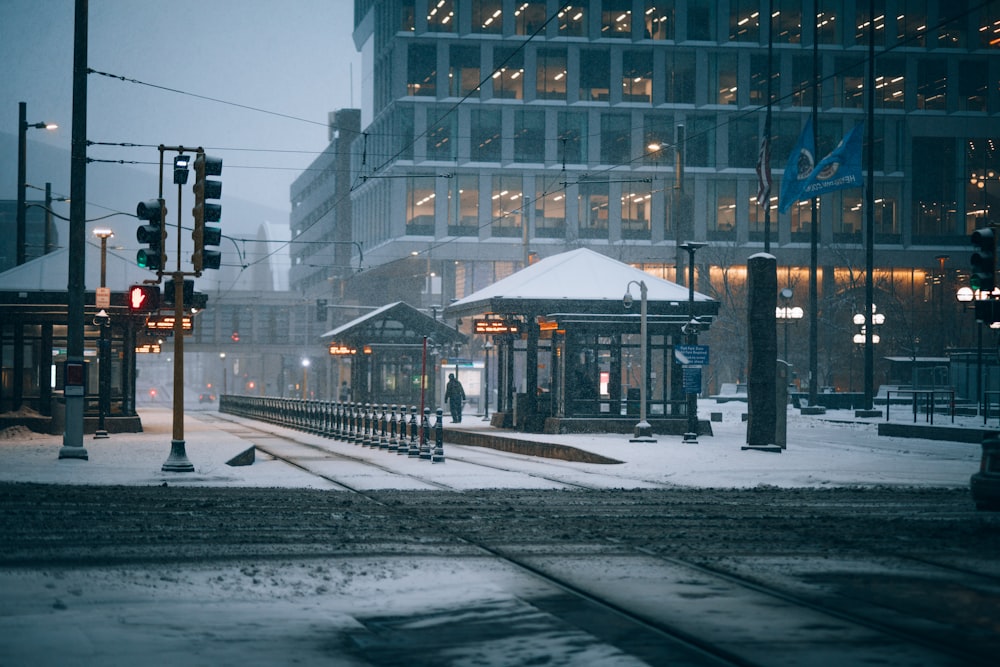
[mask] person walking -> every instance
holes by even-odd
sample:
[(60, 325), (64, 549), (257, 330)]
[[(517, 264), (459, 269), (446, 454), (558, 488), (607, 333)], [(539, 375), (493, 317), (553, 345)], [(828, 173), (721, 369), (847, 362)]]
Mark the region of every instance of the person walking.
[(461, 421), (463, 404), (466, 397), (463, 387), (454, 374), (449, 374), (449, 379), (446, 386), (445, 401), (448, 403), (451, 415), (452, 423), (460, 423)]

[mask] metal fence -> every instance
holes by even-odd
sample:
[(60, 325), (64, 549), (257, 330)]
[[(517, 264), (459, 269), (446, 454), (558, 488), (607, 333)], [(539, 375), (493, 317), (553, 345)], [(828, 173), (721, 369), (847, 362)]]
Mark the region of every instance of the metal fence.
[(311, 400), (230, 395), (222, 395), (220, 399), (220, 412), (274, 424), (354, 444), (362, 447), (383, 450), (388, 453), (437, 463), (444, 462), (442, 409), (437, 409), (433, 426), (430, 408), (425, 408), (422, 415), (418, 415), (418, 408), (395, 405)]

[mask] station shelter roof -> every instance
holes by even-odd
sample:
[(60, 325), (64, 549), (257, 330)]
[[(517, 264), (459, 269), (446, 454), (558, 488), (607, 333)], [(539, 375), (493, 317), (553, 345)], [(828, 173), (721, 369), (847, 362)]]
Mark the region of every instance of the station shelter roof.
[[(661, 316), (669, 318), (686, 317), (689, 305), (689, 288), (658, 278), (641, 270), (586, 248), (581, 248), (546, 258), (451, 304), (444, 311), (448, 317), (458, 317), (487, 313), (533, 317), (559, 314), (564, 317), (570, 314), (599, 319), (601, 315), (623, 316), (623, 296), (629, 290), (634, 300), (629, 315), (638, 315), (640, 290), (636, 283), (643, 282), (647, 289), (647, 310), (650, 316)], [(693, 295), (693, 310), (696, 317), (713, 317), (718, 311), (718, 302), (696, 291)]]
[(465, 342), (466, 336), (443, 322), (433, 318), (402, 301), (385, 305), (324, 333), (321, 337), (329, 342), (356, 346), (385, 344), (390, 345), (422, 344), (424, 336), (437, 345)]

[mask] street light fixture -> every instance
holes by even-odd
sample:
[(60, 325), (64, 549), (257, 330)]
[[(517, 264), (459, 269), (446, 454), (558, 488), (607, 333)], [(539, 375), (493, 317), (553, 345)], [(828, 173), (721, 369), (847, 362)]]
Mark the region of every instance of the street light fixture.
[(782, 322), (784, 329), (784, 361), (788, 362), (789, 355), (788, 346), (788, 326), (803, 318), (804, 312), (801, 307), (789, 307), (788, 303), (790, 302), (793, 295), (793, 290), (786, 287), (781, 290), (779, 296), (786, 305), (776, 307), (776, 319)]
[(303, 370), (303, 377), (302, 398), (307, 400), (308, 396), (308, 369), (310, 365), (310, 359), (306, 358), (301, 359), (301, 363)]
[[(977, 414), (984, 408), (983, 380), (983, 366), (982, 362), (983, 356), (982, 340), (983, 322), (976, 316), (977, 342), (977, 354), (976, 358), (977, 376), (976, 386), (977, 404)], [(989, 295), (975, 291), (966, 285), (958, 289), (956, 293), (956, 300), (964, 305), (971, 303), (976, 300), (984, 300), (983, 297), (988, 299)]]
[[(860, 345), (864, 345), (866, 337), (866, 329), (869, 319), (862, 313), (858, 313), (853, 316), (853, 323), (861, 328), (860, 332), (855, 334), (853, 338), (853, 342)], [(885, 315), (882, 313), (878, 313), (875, 304), (872, 304), (872, 311), (870, 321), (875, 327), (885, 324)], [(875, 333), (875, 329), (872, 330), (872, 343), (877, 345), (880, 341), (880, 337)]]
[(643, 280), (632, 280), (627, 283), (626, 292), (623, 298), (623, 304), (626, 309), (630, 309), (633, 299), (630, 290), (633, 284), (638, 285), (640, 292), (640, 397), (640, 418), (634, 429), (634, 436), (629, 442), (657, 442), (652, 437), (652, 428), (647, 419), (647, 402), (646, 397), (647, 375), (647, 285)]
[(222, 395), (224, 396), (228, 394), (227, 387), (227, 368), (225, 360), (226, 356), (226, 352), (220, 352), (219, 357), (221, 361), (223, 373), (223, 381), (222, 386), (223, 390)]
[(28, 123), (26, 119), (26, 102), (19, 102), (18, 138), (18, 169), (16, 225), (16, 265), (23, 265), (26, 260), (26, 196), (25, 192), (26, 184), (26, 133), (29, 128), (54, 130), (58, 128), (57, 124), (49, 122)]
[[(687, 241), (677, 246), (687, 251), (688, 255), (688, 325), (686, 325), (687, 343), (691, 345), (697, 345), (698, 322), (694, 315), (694, 260), (696, 251), (708, 244), (705, 242)], [(697, 444), (698, 419), (697, 414), (697, 393), (689, 392), (687, 398), (688, 426), (683, 438), (683, 442)]]
[[(106, 417), (110, 408), (110, 381), (111, 377), (110, 358), (110, 340), (109, 335), (111, 322), (108, 314), (102, 306), (100, 311), (94, 319), (94, 323), (100, 327), (99, 344), (99, 423), (94, 435), (95, 439), (109, 437), (106, 427)], [(113, 231), (108, 228), (95, 228), (92, 232), (101, 242), (100, 287), (102, 292), (106, 292), (107, 241), (114, 236)]]

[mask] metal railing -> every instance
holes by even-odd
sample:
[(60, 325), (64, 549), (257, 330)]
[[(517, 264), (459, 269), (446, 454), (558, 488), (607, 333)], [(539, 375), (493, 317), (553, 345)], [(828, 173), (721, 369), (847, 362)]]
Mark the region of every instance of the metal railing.
[[(430, 461), (434, 463), (444, 462), (442, 409), (436, 409), (436, 421), (431, 426), (431, 408), (425, 408), (418, 422), (418, 408), (414, 406), (345, 402), (229, 395), (222, 395), (220, 399), (219, 412), (265, 422), (398, 455)], [(433, 430), (433, 447), (430, 441)]]

